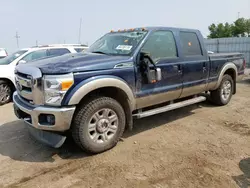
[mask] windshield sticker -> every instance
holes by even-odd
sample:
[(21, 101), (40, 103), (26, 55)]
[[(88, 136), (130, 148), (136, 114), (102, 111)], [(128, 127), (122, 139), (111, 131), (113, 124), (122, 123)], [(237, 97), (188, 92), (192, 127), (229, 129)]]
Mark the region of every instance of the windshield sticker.
[(119, 45), (115, 48), (118, 50), (124, 50), (128, 51), (132, 49), (133, 46), (129, 45)]

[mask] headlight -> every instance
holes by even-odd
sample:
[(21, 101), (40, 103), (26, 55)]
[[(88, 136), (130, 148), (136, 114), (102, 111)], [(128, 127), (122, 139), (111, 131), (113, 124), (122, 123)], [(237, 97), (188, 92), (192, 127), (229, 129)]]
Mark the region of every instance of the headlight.
[(60, 106), (65, 94), (72, 85), (73, 85), (74, 81), (73, 75), (71, 72), (70, 74), (62, 75), (50, 75), (44, 76), (44, 90), (45, 100), (45, 104), (57, 106)]

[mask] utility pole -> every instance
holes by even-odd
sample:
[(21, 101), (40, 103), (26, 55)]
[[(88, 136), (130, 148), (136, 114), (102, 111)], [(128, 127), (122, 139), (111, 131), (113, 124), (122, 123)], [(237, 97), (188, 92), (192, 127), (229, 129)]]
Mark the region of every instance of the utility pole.
[(17, 44), (17, 48), (19, 48), (19, 40), (20, 36), (19, 36), (17, 31), (16, 30), (16, 35), (14, 37), (16, 38)]
[(81, 28), (82, 22), (82, 18), (80, 18), (80, 25), (79, 30), (78, 43), (81, 44)]
[(240, 12), (238, 12), (238, 20), (240, 17)]

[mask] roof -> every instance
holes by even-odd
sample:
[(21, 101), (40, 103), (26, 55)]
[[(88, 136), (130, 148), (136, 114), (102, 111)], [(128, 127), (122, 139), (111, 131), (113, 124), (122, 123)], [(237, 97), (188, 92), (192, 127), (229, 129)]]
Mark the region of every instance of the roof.
[(47, 45), (42, 45), (34, 46), (31, 48), (35, 48), (48, 47), (89, 47), (87, 45), (81, 44), (49, 44)]
[(51, 44), (47, 45), (41, 45), (35, 46), (28, 48), (23, 48), (19, 50), (25, 50), (30, 51), (30, 50), (34, 51), (40, 49), (56, 48), (64, 48), (71, 47), (78, 48), (76, 47), (81, 48), (88, 48), (88, 46), (87, 45), (77, 44)]
[[(164, 30), (179, 31), (179, 30), (184, 31), (195, 32), (199, 32), (199, 30), (195, 29), (184, 28), (170, 27), (154, 26), (151, 26), (147, 27), (143, 27), (131, 28), (127, 28), (118, 30), (118, 32), (134, 31), (135, 30), (146, 30), (150, 31), (159, 30)], [(117, 32), (112, 30), (111, 30), (111, 32)]]
[(195, 31), (196, 32), (200, 30), (196, 29), (185, 28), (175, 27), (169, 27), (155, 26), (150, 26), (148, 27), (143, 27), (147, 30), (177, 30), (175, 31), (179, 30), (188, 31), (193, 31), (194, 32)]

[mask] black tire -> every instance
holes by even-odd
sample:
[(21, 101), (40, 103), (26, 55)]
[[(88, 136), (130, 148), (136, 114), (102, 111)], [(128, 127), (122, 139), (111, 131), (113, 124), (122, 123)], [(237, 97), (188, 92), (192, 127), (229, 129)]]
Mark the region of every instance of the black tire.
[[(219, 87), (219, 88), (213, 91), (211, 91), (211, 99), (214, 104), (221, 106), (227, 105), (230, 101), (233, 93), (234, 86), (234, 82), (231, 76), (226, 74), (227, 75), (224, 75)], [(227, 98), (223, 97), (223, 88), (225, 83), (230, 83), (231, 87), (229, 94), (228, 93)]]
[[(112, 148), (116, 145), (123, 133), (125, 128), (126, 119), (124, 110), (120, 104), (115, 100), (111, 98), (107, 97), (98, 97), (91, 100), (82, 105), (76, 113), (73, 120), (72, 129), (72, 135), (75, 142), (85, 151), (89, 153), (94, 153), (94, 154), (103, 152)], [(95, 120), (96, 114), (104, 109), (103, 115), (98, 114), (99, 120), (93, 123), (95, 127), (93, 133), (93, 137), (96, 137), (95, 135), (101, 134), (98, 130), (98, 128), (102, 128), (103, 125), (99, 125), (99, 121), (102, 124), (101, 120), (106, 119), (103, 117), (108, 117), (109, 115), (105, 116), (104, 113), (106, 112), (105, 109), (108, 109), (111, 111), (107, 113), (113, 113), (117, 119), (115, 120), (117, 125), (116, 132), (112, 136), (112, 138), (104, 143), (97, 143), (102, 141), (103, 142), (104, 136), (100, 136), (100, 141), (99, 136), (95, 142), (93, 138), (91, 138), (92, 134), (90, 130), (89, 131), (89, 126), (93, 120)], [(109, 126), (113, 126), (111, 120), (106, 124), (106, 128), (109, 130)], [(103, 135), (108, 135), (108, 131), (102, 134)]]
[(13, 94), (11, 87), (9, 83), (3, 80), (0, 80), (0, 106), (6, 104), (10, 102), (12, 98), (12, 92)]

